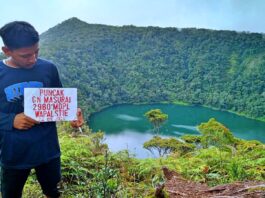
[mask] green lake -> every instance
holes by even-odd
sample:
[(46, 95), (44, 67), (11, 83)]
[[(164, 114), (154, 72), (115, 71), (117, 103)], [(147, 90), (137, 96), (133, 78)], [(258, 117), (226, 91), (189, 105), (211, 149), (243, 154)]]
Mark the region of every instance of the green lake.
[(161, 136), (166, 137), (172, 136), (179, 137), (185, 134), (189, 134), (200, 135), (196, 128), (201, 122), (207, 122), (210, 118), (214, 118), (219, 122), (220, 122), (230, 129), (234, 136), (248, 140), (258, 140), (265, 143), (265, 122), (250, 119), (231, 113), (198, 106), (187, 106), (171, 104), (155, 104), (151, 105), (119, 105), (110, 107), (90, 116), (89, 124), (93, 131), (101, 130), (105, 132), (105, 140), (104, 142), (108, 144), (111, 151), (115, 152), (123, 149), (127, 149), (138, 158), (154, 157), (151, 153), (143, 148), (143, 143), (148, 140), (151, 139), (154, 134), (152, 131), (152, 126), (144, 116), (145, 112), (157, 108), (162, 110), (162, 112), (168, 114), (168, 119), (161, 129)]

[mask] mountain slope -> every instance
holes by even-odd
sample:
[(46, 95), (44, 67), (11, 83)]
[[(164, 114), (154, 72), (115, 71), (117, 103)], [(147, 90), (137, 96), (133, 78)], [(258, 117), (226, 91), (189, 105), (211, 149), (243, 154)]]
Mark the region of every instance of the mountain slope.
[(123, 26), (119, 27), (85, 23), (76, 18), (72, 18), (56, 26), (41, 35), (41, 55), (55, 62), (58, 66), (63, 83), (68, 87), (79, 87), (80, 104), (85, 107), (88, 112), (94, 112), (105, 106), (123, 103), (150, 103), (167, 101), (168, 102), (181, 101), (198, 105), (205, 105), (221, 109), (234, 111), (252, 117), (265, 120), (265, 40), (262, 34), (254, 33), (239, 33), (232, 31), (218, 31), (190, 28), (186, 29), (168, 28)]

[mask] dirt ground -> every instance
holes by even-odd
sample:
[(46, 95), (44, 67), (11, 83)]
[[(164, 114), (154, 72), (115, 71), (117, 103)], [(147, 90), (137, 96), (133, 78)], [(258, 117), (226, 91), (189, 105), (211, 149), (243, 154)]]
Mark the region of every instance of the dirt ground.
[(167, 191), (171, 198), (265, 198), (265, 182), (252, 181), (238, 182), (230, 184), (221, 185), (213, 187), (209, 187), (205, 184), (198, 183), (187, 180), (182, 177), (178, 174), (172, 171), (170, 171), (164, 166), (163, 170), (166, 180), (165, 184), (157, 188), (156, 193), (156, 197), (164, 197), (161, 190)]

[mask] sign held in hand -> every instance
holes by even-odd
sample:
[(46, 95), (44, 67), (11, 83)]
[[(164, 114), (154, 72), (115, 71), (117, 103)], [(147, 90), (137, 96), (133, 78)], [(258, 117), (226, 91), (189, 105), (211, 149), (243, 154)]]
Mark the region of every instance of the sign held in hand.
[(61, 121), (69, 121), (76, 120), (77, 106), (77, 88), (24, 88), (24, 113), (31, 118), (40, 122)]

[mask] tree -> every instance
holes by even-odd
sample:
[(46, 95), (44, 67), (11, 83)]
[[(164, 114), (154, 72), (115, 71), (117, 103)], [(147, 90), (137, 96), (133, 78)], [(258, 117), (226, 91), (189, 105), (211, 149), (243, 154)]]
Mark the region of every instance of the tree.
[(215, 146), (219, 148), (222, 148), (228, 145), (233, 146), (233, 145), (235, 142), (235, 141), (234, 137), (230, 131), (230, 130), (220, 123), (213, 118), (212, 118), (206, 123), (201, 123), (198, 128), (201, 134), (202, 134), (201, 141), (202, 145), (204, 148), (208, 148), (210, 146)]
[(220, 166), (223, 167), (222, 150), (229, 149), (231, 150), (232, 156), (235, 151), (234, 145), (236, 141), (233, 135), (230, 131), (230, 130), (220, 123), (218, 122), (213, 118), (212, 118), (206, 123), (201, 123), (198, 128), (199, 130), (202, 134), (201, 142), (203, 147), (206, 148), (213, 146), (217, 147), (219, 150), (220, 162)]
[(163, 123), (168, 119), (168, 115), (163, 113), (160, 109), (153, 109), (149, 111), (144, 114), (152, 125), (153, 125), (155, 134), (158, 135), (159, 133), (160, 128)]
[(162, 138), (158, 136), (154, 136), (151, 140), (145, 142), (143, 146), (144, 148), (148, 150), (153, 154), (155, 154), (155, 150), (156, 152), (157, 150), (160, 157), (164, 156), (173, 152), (177, 152), (181, 155), (185, 154), (192, 151), (196, 147), (192, 144), (186, 143), (184, 143), (180, 141), (175, 138)]

